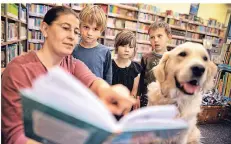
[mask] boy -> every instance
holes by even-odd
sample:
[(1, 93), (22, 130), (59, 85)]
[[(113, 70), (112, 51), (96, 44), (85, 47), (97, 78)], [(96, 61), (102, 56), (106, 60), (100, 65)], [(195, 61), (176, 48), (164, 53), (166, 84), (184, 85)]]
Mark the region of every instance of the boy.
[(154, 22), (154, 23), (150, 25), (148, 32), (150, 41), (153, 51), (143, 56), (141, 60), (141, 65), (143, 69), (142, 69), (139, 83), (138, 92), (138, 96), (140, 96), (140, 103), (141, 107), (147, 106), (148, 101), (147, 96), (147, 88), (148, 84), (154, 81), (155, 81), (154, 72), (153, 74), (152, 68), (158, 65), (159, 61), (161, 58), (163, 54), (163, 53), (167, 51), (167, 43), (171, 38), (171, 29), (168, 24), (162, 21), (158, 21), (160, 22)]
[(103, 45), (98, 43), (97, 40), (106, 27), (106, 17), (104, 12), (99, 6), (93, 5), (95, 6), (87, 6), (81, 11), (79, 15), (80, 23), (80, 31), (81, 39), (80, 44), (78, 44), (73, 52), (73, 56), (78, 59), (84, 62), (88, 67), (97, 77), (101, 77), (102, 78), (110, 84), (111, 84), (112, 80), (112, 73), (111, 54), (109, 48)]

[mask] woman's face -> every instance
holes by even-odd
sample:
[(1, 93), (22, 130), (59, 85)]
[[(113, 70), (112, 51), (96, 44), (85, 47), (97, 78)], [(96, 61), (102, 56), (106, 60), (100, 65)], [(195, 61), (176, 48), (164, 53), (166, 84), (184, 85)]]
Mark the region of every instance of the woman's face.
[(73, 51), (78, 41), (79, 37), (79, 20), (72, 14), (62, 14), (54, 21), (53, 21), (51, 25), (49, 25), (45, 24), (45, 27), (41, 27), (44, 28), (43, 34), (50, 50), (57, 55), (62, 57), (65, 56), (72, 54)]

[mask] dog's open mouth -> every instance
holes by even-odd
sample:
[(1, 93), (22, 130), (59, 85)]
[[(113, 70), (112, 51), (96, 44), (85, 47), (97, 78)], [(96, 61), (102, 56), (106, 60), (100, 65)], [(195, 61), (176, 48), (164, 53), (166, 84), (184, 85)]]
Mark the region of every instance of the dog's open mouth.
[(177, 88), (179, 89), (184, 93), (188, 95), (193, 95), (197, 89), (198, 90), (200, 88), (198, 80), (192, 80), (188, 82), (179, 83), (179, 82), (175, 76), (175, 80)]

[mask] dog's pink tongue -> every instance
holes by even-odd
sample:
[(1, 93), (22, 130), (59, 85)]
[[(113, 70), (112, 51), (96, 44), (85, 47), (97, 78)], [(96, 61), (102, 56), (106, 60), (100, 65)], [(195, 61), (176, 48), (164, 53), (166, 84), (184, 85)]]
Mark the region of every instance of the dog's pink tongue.
[(199, 87), (200, 86), (195, 86), (188, 83), (184, 83), (183, 86), (185, 91), (189, 93), (194, 93)]

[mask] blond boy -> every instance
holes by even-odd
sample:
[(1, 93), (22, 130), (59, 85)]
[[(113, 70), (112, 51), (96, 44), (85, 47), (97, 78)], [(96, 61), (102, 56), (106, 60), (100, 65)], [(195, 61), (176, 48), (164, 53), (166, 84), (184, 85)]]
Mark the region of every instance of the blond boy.
[(104, 12), (101, 7), (95, 5), (93, 6), (87, 6), (81, 11), (79, 16), (80, 22), (80, 31), (81, 39), (80, 44), (77, 45), (73, 53), (73, 56), (78, 59), (84, 62), (93, 73), (97, 76), (102, 78), (110, 84), (111, 84), (112, 80), (112, 71), (111, 56), (110, 49), (107, 47), (103, 45), (98, 43), (97, 40), (101, 35), (101, 33), (105, 30), (106, 24), (106, 17)]

